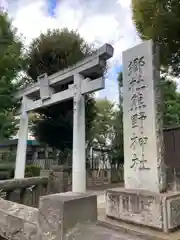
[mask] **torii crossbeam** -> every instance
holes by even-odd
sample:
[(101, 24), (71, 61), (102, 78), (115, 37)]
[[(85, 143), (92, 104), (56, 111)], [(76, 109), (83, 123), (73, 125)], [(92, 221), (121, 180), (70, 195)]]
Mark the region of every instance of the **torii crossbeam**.
[[(20, 122), (20, 127), (17, 150), (15, 174), (15, 178), (24, 178), (26, 155), (28, 128), (28, 113), (39, 109), (45, 107), (73, 98), (73, 165), (72, 169), (73, 175), (72, 188), (73, 192), (86, 192), (86, 171), (85, 148), (85, 106), (84, 95), (96, 91), (103, 89), (105, 87), (104, 72), (106, 65), (106, 61), (113, 56), (114, 49), (111, 45), (105, 44), (91, 56), (86, 58), (75, 65), (71, 67), (58, 72), (52, 75), (48, 76), (44, 74), (38, 77), (38, 82), (27, 88), (19, 91), (16, 96), (18, 98), (22, 98), (22, 104)], [(67, 89), (61, 90), (63, 84), (67, 84)]]

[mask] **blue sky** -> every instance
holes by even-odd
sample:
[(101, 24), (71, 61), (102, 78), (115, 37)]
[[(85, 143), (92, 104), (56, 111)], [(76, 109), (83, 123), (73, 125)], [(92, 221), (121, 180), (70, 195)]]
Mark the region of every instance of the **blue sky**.
[(47, 0), (48, 9), (48, 13), (51, 17), (55, 17), (56, 13), (56, 11), (58, 0)]
[(24, 41), (27, 47), (34, 38), (38, 37), (41, 32), (45, 32), (47, 29), (60, 28), (66, 27), (70, 29), (78, 30), (81, 35), (88, 43), (93, 44), (98, 48), (106, 42), (112, 44), (115, 50), (113, 58), (108, 62), (109, 68), (106, 78), (106, 89), (97, 93), (97, 97), (106, 97), (113, 101), (118, 101), (118, 95), (117, 74), (120, 70), (122, 63), (122, 51), (123, 51), (139, 43), (140, 42), (131, 19), (131, 0), (15, 0), (0, 0), (0, 5), (6, 8), (13, 19), (13, 25), (17, 28), (18, 32), (24, 36)]

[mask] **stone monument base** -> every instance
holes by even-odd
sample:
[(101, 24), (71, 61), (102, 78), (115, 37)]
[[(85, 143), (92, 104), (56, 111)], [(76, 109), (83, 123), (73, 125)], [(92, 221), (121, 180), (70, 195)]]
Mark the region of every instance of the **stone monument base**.
[(112, 217), (118, 220), (124, 221), (135, 224), (142, 225), (154, 228), (164, 232), (169, 232), (174, 230), (180, 226), (180, 192), (169, 192), (160, 194), (147, 191), (139, 190), (131, 190), (123, 188), (117, 188), (113, 189), (107, 190), (106, 195), (106, 217)]

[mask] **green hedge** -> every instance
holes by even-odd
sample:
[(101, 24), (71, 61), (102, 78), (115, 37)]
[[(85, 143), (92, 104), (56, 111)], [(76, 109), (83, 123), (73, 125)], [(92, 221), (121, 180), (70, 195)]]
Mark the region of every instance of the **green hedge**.
[[(15, 178), (14, 177), (14, 164), (10, 163), (6, 163), (8, 164), (0, 164), (0, 180), (7, 179)], [(25, 172), (25, 177), (31, 177), (40, 176), (40, 172), (41, 168), (35, 165), (26, 165)]]
[(27, 165), (25, 169), (25, 177), (33, 177), (40, 176), (40, 172), (41, 168), (39, 166), (33, 165)]

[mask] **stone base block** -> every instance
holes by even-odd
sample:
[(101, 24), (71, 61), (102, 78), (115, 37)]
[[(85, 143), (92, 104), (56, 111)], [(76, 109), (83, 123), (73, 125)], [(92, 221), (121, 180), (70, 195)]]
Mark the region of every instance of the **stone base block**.
[(168, 232), (174, 230), (180, 226), (180, 192), (171, 192), (160, 194), (146, 191), (138, 190), (132, 190), (121, 188), (117, 188), (113, 189), (107, 190), (106, 195), (106, 216), (115, 218), (115, 219), (146, 226), (152, 227), (157, 229), (161, 231)]
[[(39, 221), (41, 230), (43, 234), (48, 236), (47, 240), (51, 239), (50, 236), (55, 240), (66, 239), (70, 239), (64, 236), (73, 230), (72, 229), (76, 227), (77, 224), (93, 222), (97, 222), (97, 196), (89, 193), (79, 193), (67, 192), (65, 193), (55, 194), (51, 195), (47, 195), (40, 198), (39, 211)], [(46, 237), (41, 239), (46, 240)]]

